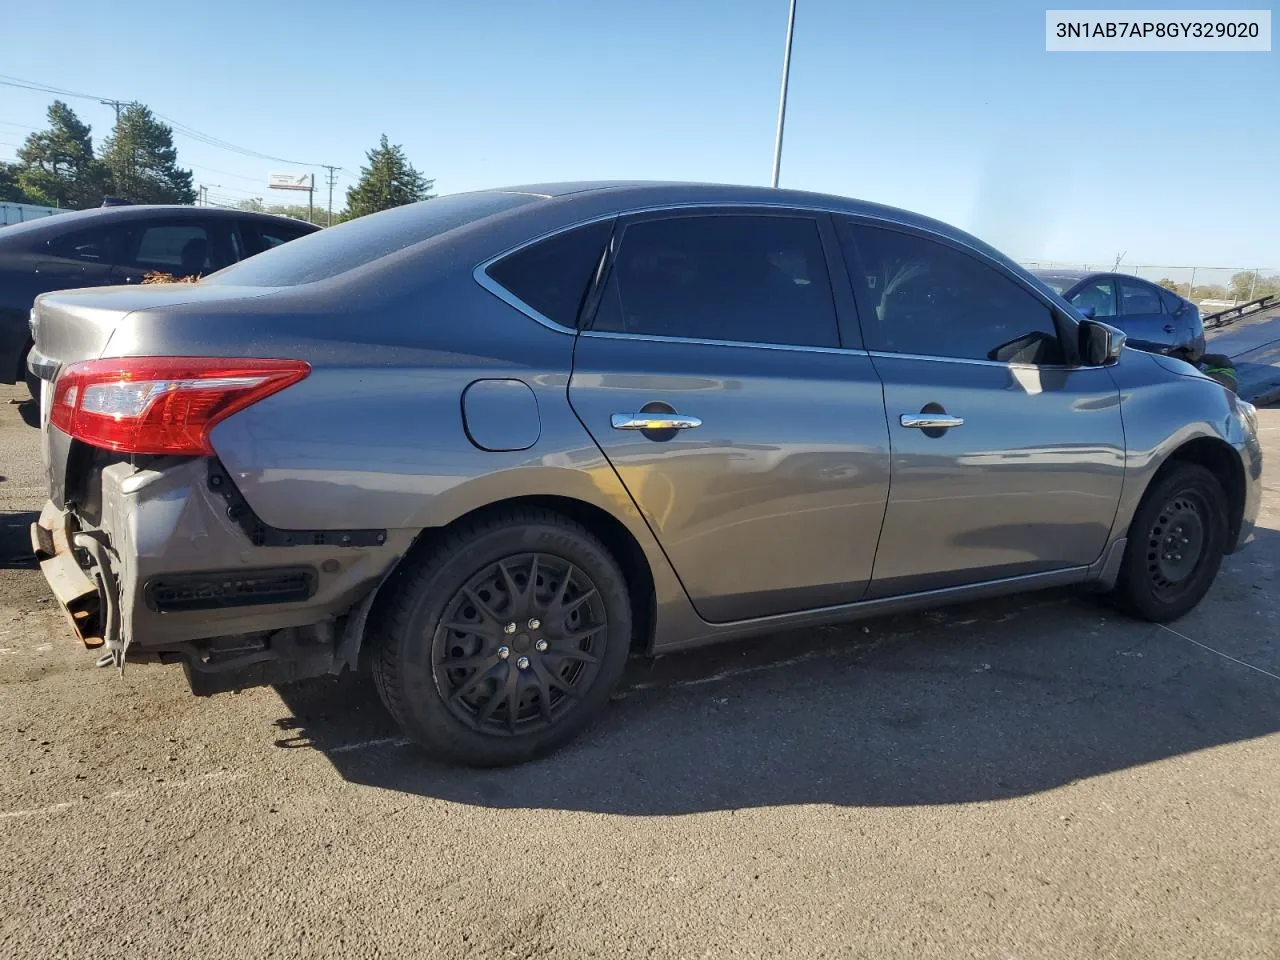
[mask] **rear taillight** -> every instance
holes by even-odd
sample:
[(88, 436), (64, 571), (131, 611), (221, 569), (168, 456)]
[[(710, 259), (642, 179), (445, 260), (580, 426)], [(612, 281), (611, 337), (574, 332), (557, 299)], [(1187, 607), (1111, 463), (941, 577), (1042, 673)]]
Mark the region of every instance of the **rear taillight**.
[(56, 428), (92, 446), (128, 453), (202, 455), (212, 454), (209, 432), (218, 422), (309, 375), (310, 365), (299, 360), (178, 357), (141, 357), (93, 360), (70, 365), (60, 372), (54, 384), (50, 418)]

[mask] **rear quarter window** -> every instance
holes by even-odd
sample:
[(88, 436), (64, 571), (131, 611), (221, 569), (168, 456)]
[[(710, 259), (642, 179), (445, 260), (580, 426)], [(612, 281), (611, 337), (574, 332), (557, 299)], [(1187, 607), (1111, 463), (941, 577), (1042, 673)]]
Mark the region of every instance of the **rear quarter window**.
[(537, 198), (527, 195), (495, 192), (451, 195), (404, 206), (360, 218), (304, 236), (261, 253), (206, 278), (206, 283), (249, 286), (291, 286), (326, 280), (365, 265), (383, 257), (466, 224), (534, 202)]
[(566, 231), (530, 245), (492, 264), (486, 272), (492, 280), (532, 309), (558, 324), (572, 328), (576, 326), (583, 298), (600, 261), (605, 244), (611, 235), (614, 221), (610, 219)]

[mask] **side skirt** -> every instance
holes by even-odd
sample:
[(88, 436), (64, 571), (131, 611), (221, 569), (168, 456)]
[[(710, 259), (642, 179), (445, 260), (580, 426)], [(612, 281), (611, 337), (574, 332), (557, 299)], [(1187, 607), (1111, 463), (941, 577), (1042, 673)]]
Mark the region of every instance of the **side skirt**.
[(1097, 561), (1090, 565), (988, 581), (978, 583), (844, 604), (723, 624), (704, 623), (702, 632), (687, 639), (664, 643), (659, 636), (653, 648), (653, 654), (662, 654), (704, 646), (720, 642), (804, 627), (842, 623), (953, 604), (1079, 584), (1090, 584), (1105, 592), (1115, 585), (1127, 540), (1122, 538), (1112, 542)]

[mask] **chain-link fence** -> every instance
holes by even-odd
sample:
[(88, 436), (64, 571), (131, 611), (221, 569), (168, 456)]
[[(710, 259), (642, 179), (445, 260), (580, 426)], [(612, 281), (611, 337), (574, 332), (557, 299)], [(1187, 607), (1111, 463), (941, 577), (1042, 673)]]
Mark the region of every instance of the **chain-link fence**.
[(1182, 266), (1080, 261), (1052, 260), (1022, 260), (1020, 264), (1031, 270), (1060, 271), (1065, 273), (1114, 272), (1129, 274), (1154, 282), (1164, 281), (1181, 295), (1205, 307), (1224, 309), (1270, 293), (1280, 292), (1280, 268), (1234, 266)]

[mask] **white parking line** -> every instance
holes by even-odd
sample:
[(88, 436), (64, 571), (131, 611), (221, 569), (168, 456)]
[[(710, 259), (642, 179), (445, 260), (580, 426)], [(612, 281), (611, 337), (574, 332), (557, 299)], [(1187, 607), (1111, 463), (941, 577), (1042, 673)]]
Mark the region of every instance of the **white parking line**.
[(43, 807), (5, 811), (0, 811), (0, 820), (51, 816), (77, 807), (97, 804), (151, 793), (198, 788), (204, 786), (221, 785), (241, 780), (248, 775), (244, 772), (216, 771), (189, 779), (147, 784), (134, 789), (116, 790), (94, 798), (84, 798), (52, 804)]
[(1280, 680), (1280, 675), (1268, 671), (1262, 668), (1231, 656), (1223, 652), (1191, 638), (1161, 623), (1161, 628), (1176, 636), (1223, 658), (1250, 669), (1276, 680)]

